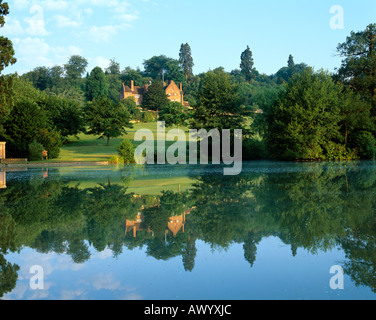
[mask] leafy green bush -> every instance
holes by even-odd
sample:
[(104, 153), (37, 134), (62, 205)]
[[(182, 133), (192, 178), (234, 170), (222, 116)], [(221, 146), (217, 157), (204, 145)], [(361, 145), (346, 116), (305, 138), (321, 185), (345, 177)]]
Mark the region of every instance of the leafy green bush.
[(29, 161), (38, 161), (42, 160), (43, 156), (43, 153), (44, 149), (43, 145), (34, 140), (32, 143), (30, 143), (28, 148), (29, 152)]
[(109, 163), (112, 164), (124, 164), (125, 162), (124, 163), (124, 159), (123, 157), (114, 155), (115, 156), (111, 156), (110, 160), (109, 158)]
[(123, 158), (123, 163), (133, 163), (135, 162), (134, 158), (134, 154), (135, 150), (130, 140), (125, 139), (120, 145), (118, 148), (118, 153), (121, 158)]
[(39, 143), (40, 141), (48, 152), (48, 158), (51, 159), (57, 159), (59, 156), (60, 152), (60, 148), (63, 144), (61, 136), (59, 132), (55, 129), (50, 130), (48, 129), (41, 129), (40, 132)]
[(143, 112), (142, 115), (142, 122), (145, 123), (154, 122), (155, 120), (155, 116), (150, 112)]
[(244, 141), (243, 142), (243, 160), (245, 160), (266, 159), (267, 157), (266, 147), (264, 142), (262, 140), (254, 138), (252, 138)]
[(372, 133), (366, 131), (362, 131), (356, 136), (355, 140), (357, 147), (359, 150), (359, 156), (363, 159), (376, 159), (376, 140)]
[(354, 150), (346, 148), (346, 146), (332, 142), (328, 142), (326, 146), (326, 156), (327, 160), (332, 161), (336, 161), (338, 160), (345, 161), (358, 159), (358, 156), (356, 150)]

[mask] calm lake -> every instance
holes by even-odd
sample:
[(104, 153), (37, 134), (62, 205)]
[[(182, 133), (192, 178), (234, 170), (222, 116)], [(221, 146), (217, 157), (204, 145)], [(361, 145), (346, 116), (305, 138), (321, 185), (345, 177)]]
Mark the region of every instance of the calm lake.
[[(5, 299), (106, 299), (175, 300), (328, 299), (376, 299), (376, 162), (318, 163), (255, 162), (243, 163), (243, 173), (237, 176), (224, 176), (221, 166), (172, 166), (168, 165), (111, 167), (30, 169), (26, 170), (0, 170), (0, 298)], [(337, 273), (330, 273), (332, 266), (337, 266)]]

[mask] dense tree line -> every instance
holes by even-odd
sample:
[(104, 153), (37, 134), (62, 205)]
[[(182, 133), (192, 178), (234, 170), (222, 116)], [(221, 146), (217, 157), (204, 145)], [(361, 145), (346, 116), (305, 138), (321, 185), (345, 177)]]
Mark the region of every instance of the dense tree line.
[[(169, 126), (186, 124), (189, 128), (243, 129), (244, 139), (244, 159), (270, 158), (288, 160), (334, 160), (371, 159), (376, 158), (376, 129), (375, 125), (376, 109), (376, 56), (375, 51), (376, 25), (371, 23), (364, 31), (352, 32), (345, 42), (338, 45), (337, 52), (344, 59), (335, 74), (315, 70), (304, 63), (295, 63), (293, 55), (289, 56), (286, 65), (272, 75), (261, 74), (255, 67), (252, 51), (249, 46), (240, 54), (239, 68), (228, 72), (220, 67), (201, 74), (193, 74), (194, 61), (189, 43), (181, 44), (178, 60), (161, 54), (144, 60), (143, 70), (127, 67), (123, 70), (114, 57), (104, 71), (99, 66), (88, 72), (88, 60), (75, 54), (63, 66), (39, 67), (21, 76), (0, 76), (0, 138), (8, 142), (9, 156), (26, 157), (29, 144), (35, 141), (43, 145), (53, 158), (59, 155), (58, 149), (69, 137), (88, 132), (104, 136), (109, 140), (124, 133), (125, 128), (131, 127), (130, 121), (153, 121), (159, 116), (146, 111), (158, 111), (162, 120), (168, 120)], [(143, 100), (143, 111), (131, 99), (120, 101), (120, 93), (122, 82), (129, 86), (131, 79), (138, 86), (152, 83)], [(164, 91), (162, 83), (168, 80), (183, 84), (184, 99), (188, 101), (192, 110), (170, 103)], [(2, 37), (4, 49), (1, 54), (0, 72), (7, 66), (16, 62), (11, 42)], [(8, 4), (2, 4), (0, 27), (5, 23), (4, 17), (8, 12)], [(40, 121), (29, 128), (27, 122), (37, 113)], [(19, 91), (30, 93), (21, 99)], [(118, 111), (129, 115), (116, 117)], [(105, 132), (104, 128), (114, 128)]]

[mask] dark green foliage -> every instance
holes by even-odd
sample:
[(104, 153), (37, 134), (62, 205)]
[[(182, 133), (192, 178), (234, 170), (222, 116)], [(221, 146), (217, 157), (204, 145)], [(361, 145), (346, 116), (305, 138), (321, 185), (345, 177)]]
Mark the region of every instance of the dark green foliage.
[(42, 160), (43, 156), (43, 152), (45, 149), (42, 144), (41, 144), (34, 140), (30, 145), (29, 143), (29, 158), (28, 156), (29, 161), (38, 161)]
[(268, 130), (266, 137), (269, 151), (273, 158), (290, 160), (301, 159), (310, 160), (325, 159), (326, 154), (325, 149), (329, 142), (340, 142), (341, 99), (342, 91), (342, 87), (334, 83), (329, 75), (324, 72), (314, 73), (312, 69), (303, 72), (300, 76), (296, 76), (287, 86), (286, 91), (281, 96), (267, 116)]
[(183, 83), (185, 80), (184, 72), (181, 66), (177, 60), (171, 60), (166, 63), (166, 68), (165, 79), (172, 80), (176, 83), (179, 84), (179, 83)]
[[(4, 122), (9, 114), (13, 106), (13, 78), (10, 76), (4, 76), (0, 75), (0, 128), (2, 127), (1, 126)], [(1, 131), (0, 129), (0, 133), (1, 135)]]
[(196, 129), (211, 129), (215, 128), (220, 130), (225, 129), (240, 129), (243, 127), (244, 119), (244, 108), (241, 107), (238, 87), (231, 83), (229, 75), (221, 69), (215, 69), (217, 70), (207, 72), (202, 78), (198, 98), (198, 105), (194, 110), (192, 127)]
[(142, 104), (143, 108), (156, 111), (160, 110), (168, 104), (169, 102), (168, 96), (166, 94), (163, 86), (161, 82), (159, 81), (154, 81), (150, 87), (149, 87), (147, 92), (144, 97)]
[(144, 64), (144, 73), (145, 75), (154, 79), (158, 79), (160, 82), (163, 78), (163, 76), (167, 71), (167, 63), (172, 61), (175, 60), (164, 55), (159, 55), (161, 56), (153, 56), (153, 57), (149, 59), (144, 61), (143, 66)]
[(63, 137), (74, 136), (78, 135), (81, 132), (85, 132), (85, 123), (84, 118), (83, 111), (81, 107), (76, 101), (68, 99), (56, 97), (48, 97), (40, 101), (39, 104), (47, 113), (49, 118), (53, 124)]
[[(144, 70), (143, 75), (147, 78), (151, 78), (158, 81), (172, 80), (178, 83), (183, 82), (185, 78), (183, 69), (179, 61), (168, 57), (164, 55), (154, 56), (149, 59), (144, 61)], [(134, 80), (133, 78), (129, 80)]]
[(108, 91), (107, 89), (108, 93), (107, 94), (110, 99), (117, 103), (120, 99), (120, 95), (119, 94), (121, 90), (122, 84), (122, 83), (118, 75), (114, 74), (107, 74), (105, 75)]
[(248, 83), (249, 83), (252, 78), (254, 78), (255, 75), (254, 62), (252, 55), (252, 51), (250, 49), (248, 45), (247, 48), (241, 55), (241, 60), (240, 67), (241, 71), (245, 78)]
[(156, 120), (154, 115), (153, 114), (153, 113), (146, 111), (147, 112), (142, 112), (141, 119), (142, 122), (145, 123), (150, 123), (155, 121)]
[(59, 154), (59, 149), (62, 143), (60, 135), (52, 126), (45, 111), (40, 108), (36, 103), (28, 99), (24, 99), (14, 105), (14, 107), (7, 121), (4, 126), (6, 130), (5, 140), (10, 143), (7, 144), (7, 149), (11, 157), (27, 158), (29, 152), (28, 148), (30, 143), (31, 143), (35, 140), (43, 145), (49, 153), (49, 158), (56, 158)]
[(289, 55), (288, 62), (288, 68), (290, 68), (290, 69), (295, 67), (295, 64), (294, 59), (292, 55)]
[(371, 24), (367, 26), (366, 30), (357, 32), (352, 31), (350, 35), (344, 43), (338, 45), (337, 50), (340, 56), (344, 58), (335, 78), (364, 96), (372, 103), (372, 112), (373, 116), (376, 116), (376, 37), (376, 24)]
[(255, 160), (266, 159), (267, 157), (267, 153), (265, 143), (265, 141), (259, 139), (253, 138), (248, 138), (243, 140), (243, 150), (242, 154), (243, 156), (243, 160)]
[(132, 128), (130, 121), (130, 114), (120, 102), (116, 104), (110, 99), (103, 95), (88, 103), (85, 109), (86, 118), (89, 125), (89, 134), (100, 135), (99, 139), (107, 138), (107, 146), (110, 142), (110, 138), (117, 137), (127, 133), (126, 132), (125, 128)]
[(40, 131), (40, 136), (38, 140), (45, 148), (48, 152), (48, 158), (51, 159), (55, 159), (59, 157), (60, 152), (60, 148), (61, 148), (63, 144), (61, 135), (60, 135), (59, 131), (54, 128), (50, 129), (46, 128), (41, 130)]
[(115, 58), (114, 58), (110, 60), (110, 63), (108, 68), (106, 68), (105, 73), (107, 74), (116, 75), (120, 75), (121, 71), (120, 70), (120, 63), (116, 62)]
[[(2, 71), (7, 67), (16, 63), (15, 53), (12, 42), (7, 38), (0, 36), (0, 135), (2, 130), (1, 126), (7, 116), (11, 110), (13, 102), (12, 99), (12, 77), (1, 75)], [(0, 0), (0, 28), (4, 26), (5, 22), (5, 16), (9, 14), (9, 7), (7, 2), (3, 2), (3, 0)]]
[[(95, 67), (87, 78), (86, 81), (86, 90), (85, 95), (87, 100), (90, 101), (97, 98), (102, 95), (107, 95), (108, 91), (105, 74), (104, 74), (103, 70), (99, 67)], [(119, 91), (120, 89), (120, 84), (118, 89)]]
[(288, 65), (290, 66), (281, 68), (274, 76), (278, 84), (282, 84), (282, 83), (291, 81), (294, 76), (300, 74), (307, 69), (308, 69), (308, 65), (307, 65), (303, 63), (299, 64), (295, 64), (294, 62), (289, 60)]
[(193, 68), (194, 64), (192, 56), (191, 49), (188, 43), (184, 44), (181, 44), (181, 46), (179, 56), (179, 62), (184, 72), (186, 80), (191, 76), (193, 75)]
[(134, 156), (134, 152), (135, 150), (130, 140), (126, 139), (122, 141), (122, 142), (118, 148), (118, 153), (120, 157), (124, 160), (124, 163), (134, 163), (135, 161)]
[(131, 117), (132, 120), (140, 121), (142, 116), (139, 108), (137, 108), (137, 105), (133, 97), (129, 97), (120, 101), (121, 103), (124, 107), (129, 113)]
[(7, 262), (2, 254), (0, 254), (0, 299), (6, 293), (11, 292), (15, 287), (17, 282), (18, 276), (17, 272), (21, 269), (20, 268), (17, 264), (13, 264), (9, 262)]
[(365, 131), (360, 131), (360, 132), (356, 134), (355, 141), (355, 143), (354, 143), (357, 147), (359, 151), (358, 152), (360, 157), (364, 159), (376, 159), (376, 140), (372, 133)]
[(159, 114), (159, 121), (164, 121), (166, 126), (166, 127), (179, 126), (184, 125), (186, 122), (188, 118), (188, 114), (181, 103), (177, 102), (170, 102), (163, 108), (162, 109)]
[(82, 77), (85, 72), (88, 62), (85, 58), (78, 55), (74, 55), (72, 56), (71, 56), (68, 62), (64, 66), (65, 71), (68, 78), (72, 80), (76, 80)]
[(136, 86), (142, 86), (146, 84), (149, 84), (152, 79), (151, 77), (144, 77), (143, 74), (140, 69), (133, 69), (130, 67), (126, 67), (121, 73), (119, 77), (122, 82), (128, 85), (129, 85), (132, 80), (133, 80)]

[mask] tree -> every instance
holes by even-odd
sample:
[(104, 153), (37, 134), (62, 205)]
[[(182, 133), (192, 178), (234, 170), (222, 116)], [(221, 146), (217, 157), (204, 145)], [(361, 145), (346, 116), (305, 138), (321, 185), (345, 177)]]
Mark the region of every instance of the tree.
[(247, 82), (249, 83), (250, 81), (254, 76), (255, 72), (254, 65), (254, 61), (252, 56), (252, 52), (249, 47), (248, 45), (247, 48), (241, 55), (241, 59), (240, 68), (245, 77)]
[(124, 107), (130, 114), (132, 120), (140, 121), (141, 119), (141, 112), (139, 108), (137, 108), (137, 105), (135, 101), (134, 97), (130, 96), (132, 97), (127, 97), (127, 98), (120, 101), (120, 103), (122, 103)]
[(184, 72), (187, 81), (189, 76), (193, 75), (193, 68), (194, 64), (191, 52), (191, 49), (188, 43), (184, 44), (181, 44), (181, 46), (179, 56), (179, 62)]
[(185, 79), (183, 70), (177, 60), (171, 60), (166, 63), (166, 68), (165, 73), (166, 71), (165, 78), (165, 79), (172, 80), (176, 83), (182, 83), (184, 80)]
[(6, 133), (5, 137), (7, 142), (7, 149), (10, 155), (13, 157), (27, 158), (29, 152), (28, 150), (29, 144), (35, 140), (43, 145), (49, 153), (49, 158), (57, 158), (59, 154), (59, 150), (61, 146), (61, 139), (60, 135), (49, 121), (46, 111), (42, 110), (35, 101), (25, 98), (15, 104), (4, 126)]
[(164, 121), (166, 126), (167, 127), (171, 127), (175, 125), (179, 127), (180, 125), (184, 125), (188, 117), (188, 115), (184, 110), (184, 108), (182, 104), (178, 102), (169, 102), (166, 106), (161, 109), (159, 116), (159, 121)]
[(213, 71), (210, 71), (203, 75), (200, 86), (198, 97), (199, 101), (193, 115), (193, 121), (192, 126), (196, 129), (207, 129), (209, 130), (214, 128), (219, 130), (226, 129), (240, 129), (243, 127), (244, 117), (244, 110), (240, 103), (239, 95), (237, 86), (232, 84), (230, 80), (230, 76), (220, 68)]
[(372, 103), (372, 112), (373, 116), (376, 116), (376, 37), (376, 24), (369, 24), (365, 31), (352, 32), (345, 42), (337, 46), (337, 50), (340, 56), (344, 58), (335, 79), (340, 81), (365, 97)]
[(134, 155), (134, 151), (135, 151), (131, 141), (127, 139), (124, 139), (118, 148), (118, 153), (120, 157), (124, 160), (124, 163), (135, 163)]
[(108, 93), (107, 96), (115, 102), (118, 102), (119, 100), (119, 93), (121, 90), (122, 86), (122, 82), (120, 79), (119, 75), (113, 74), (105, 74), (106, 81)]
[(86, 132), (83, 111), (80, 105), (76, 101), (69, 99), (58, 97), (50, 96), (52, 97), (47, 97), (38, 102), (42, 109), (46, 111), (49, 119), (57, 129), (63, 137), (73, 136), (77, 136), (81, 132)]
[(95, 67), (91, 72), (89, 76), (86, 80), (86, 93), (85, 95), (87, 100), (90, 101), (97, 98), (102, 95), (107, 95), (108, 91), (105, 74), (104, 73), (100, 67)]
[(164, 88), (161, 82), (159, 81), (154, 81), (150, 87), (149, 87), (147, 92), (144, 97), (142, 102), (142, 106), (146, 109), (155, 111), (160, 110), (167, 105), (168, 105), (169, 101), (168, 97), (165, 92)]
[(85, 72), (87, 65), (88, 67), (88, 62), (84, 57), (77, 55), (73, 55), (64, 66), (64, 67), (67, 77), (73, 80), (76, 80), (82, 77), (82, 76)]
[(294, 59), (292, 55), (289, 55), (288, 62), (288, 68), (293, 68), (295, 65)]
[[(16, 63), (15, 54), (12, 42), (7, 38), (0, 36), (0, 132), (1, 130), (1, 126), (6, 117), (11, 110), (13, 102), (12, 101), (12, 77), (6, 76), (1, 75), (1, 72), (7, 67)], [(9, 8), (8, 3), (4, 2), (0, 0), (0, 28), (5, 25), (5, 16), (9, 14)]]
[(129, 84), (131, 80), (133, 80), (136, 86), (142, 86), (149, 83), (152, 79), (153, 78), (147, 77), (143, 77), (143, 75), (140, 69), (133, 69), (130, 67), (126, 67), (121, 73), (119, 77), (122, 82), (128, 84)]
[(295, 64), (295, 63), (292, 56), (290, 54), (287, 67), (283, 67), (280, 69), (278, 71), (275, 75), (275, 77), (277, 81), (277, 83), (281, 84), (285, 82), (290, 82), (293, 77), (293, 76), (301, 73), (305, 70), (309, 68), (308, 67), (305, 63)]
[(115, 58), (114, 58), (110, 60), (110, 63), (108, 68), (106, 68), (105, 73), (107, 74), (116, 75), (120, 75), (120, 63), (116, 62)]
[(120, 102), (116, 104), (110, 99), (103, 95), (102, 95), (87, 104), (85, 111), (86, 117), (89, 124), (89, 134), (100, 135), (99, 139), (107, 138), (107, 146), (110, 142), (110, 138), (118, 137), (126, 133), (125, 128), (131, 128), (133, 127), (130, 121), (130, 115), (129, 113)]
[(145, 71), (144, 72), (147, 77), (151, 77), (151, 78), (160, 80), (164, 80), (164, 75), (167, 71), (168, 70), (167, 63), (173, 61), (174, 59), (166, 57), (165, 55), (162, 55), (158, 56), (153, 56), (153, 57), (143, 62)]
[(312, 160), (342, 157), (352, 157), (353, 153), (347, 150), (341, 131), (341, 107), (343, 103), (343, 87), (334, 82), (329, 74), (323, 71), (316, 73), (310, 68), (298, 76), (293, 78), (272, 108), (267, 117), (268, 128), (266, 138), (269, 151), (272, 157), (279, 159), (290, 160), (300, 159), (307, 160)]

